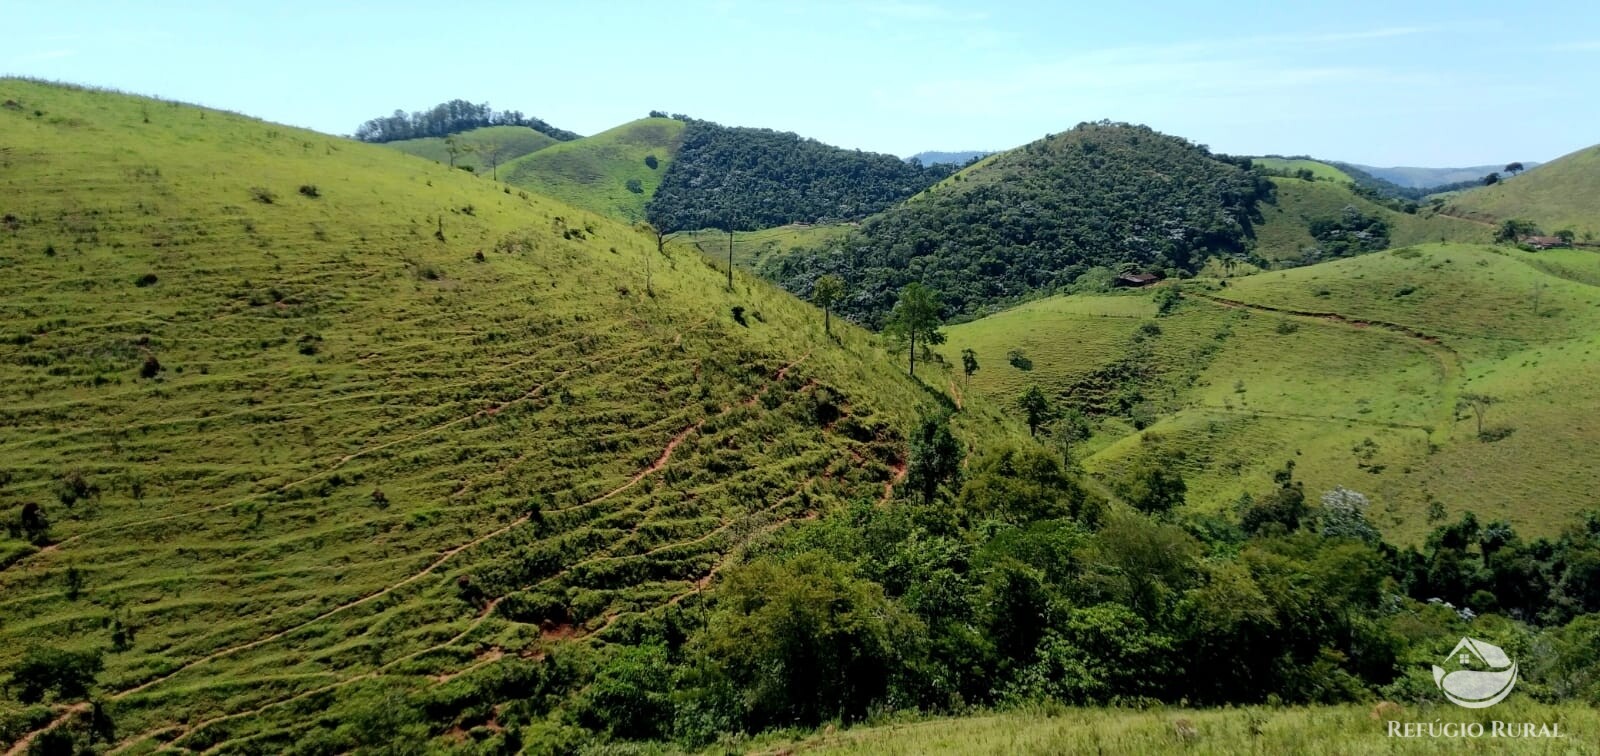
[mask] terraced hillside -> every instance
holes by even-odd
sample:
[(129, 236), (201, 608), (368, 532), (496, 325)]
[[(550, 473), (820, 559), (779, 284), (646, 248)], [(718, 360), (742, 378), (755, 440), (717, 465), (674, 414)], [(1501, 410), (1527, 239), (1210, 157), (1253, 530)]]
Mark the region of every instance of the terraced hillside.
[[(494, 164), (507, 162), (559, 143), (556, 139), (533, 129), (521, 126), (488, 126), (464, 132), (454, 137), (459, 153), (453, 158), (455, 166), (469, 168), (475, 172), (490, 173)], [(445, 137), (428, 137), (383, 143), (388, 147), (437, 162), (449, 164), (452, 159)]]
[(508, 162), (500, 167), (501, 180), (552, 197), (600, 215), (629, 222), (644, 220), (646, 206), (678, 152), (685, 123), (674, 119), (653, 117), (634, 121), (595, 135), (561, 143)]
[(363, 732), (437, 749), (470, 739), (476, 749), (517, 749), (513, 737), (554, 703), (536, 692), (566, 650), (628, 644), (638, 624), (667, 621), (698, 599), (725, 566), (788, 523), (844, 502), (877, 500), (905, 458), (901, 435), (921, 400), (864, 332), (836, 323), (829, 341), (814, 310), (749, 277), (727, 292), (720, 272), (682, 245), (657, 255), (653, 240), (597, 215), (390, 150), (177, 103), (0, 79), (0, 372), (0, 669), (82, 662), (86, 691), (52, 676), (57, 691), (33, 702), (0, 699), (0, 744), (62, 748), (64, 737), (118, 751), (343, 752), (364, 746)]
[(1508, 219), (1532, 220), (1548, 235), (1564, 229), (1573, 230), (1580, 240), (1594, 241), (1600, 234), (1600, 144), (1577, 151), (1490, 186), (1475, 188), (1450, 197), (1446, 206), (1446, 212), (1493, 224)]
[[(1088, 471), (1115, 478), (1124, 465), (1153, 451), (1179, 460), (1192, 506), (1216, 511), (1229, 508), (1242, 495), (1269, 491), (1273, 473), (1291, 459), (1310, 493), (1344, 486), (1372, 496), (1376, 524), (1397, 540), (1416, 539), (1432, 526), (1434, 504), (1449, 516), (1468, 509), (1486, 520), (1504, 518), (1524, 532), (1552, 534), (1592, 503), (1600, 475), (1584, 459), (1600, 440), (1600, 259), (1587, 252), (1530, 253), (1482, 245), (1430, 244), (1216, 283), (1185, 283), (1181, 301), (1163, 317), (1151, 292), (1048, 298), (950, 329), (941, 353), (954, 365), (963, 349), (973, 349), (981, 366), (966, 392), (1010, 403), (1031, 385), (1042, 387), (1058, 405), (1088, 411), (1097, 433), (1076, 450)], [(1457, 406), (1474, 395), (1487, 396), (1481, 437), (1473, 403)]]

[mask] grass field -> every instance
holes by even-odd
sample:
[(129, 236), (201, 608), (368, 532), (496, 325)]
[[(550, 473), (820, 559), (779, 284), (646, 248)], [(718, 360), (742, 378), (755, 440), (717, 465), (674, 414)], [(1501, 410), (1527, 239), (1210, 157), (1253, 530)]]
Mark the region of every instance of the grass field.
[[(963, 348), (973, 348), (981, 365), (968, 390), (1007, 405), (1032, 384), (1063, 401), (1104, 405), (1134, 385), (1150, 427), (1136, 431), (1125, 417), (1108, 417), (1077, 451), (1088, 471), (1113, 478), (1127, 461), (1153, 448), (1181, 455), (1191, 506), (1215, 510), (1227, 507), (1243, 493), (1267, 491), (1272, 473), (1290, 459), (1313, 494), (1342, 485), (1371, 495), (1376, 522), (1396, 541), (1415, 540), (1432, 527), (1424, 514), (1434, 501), (1451, 513), (1470, 509), (1486, 519), (1506, 518), (1524, 533), (1553, 534), (1592, 504), (1600, 476), (1584, 459), (1600, 438), (1600, 262), (1582, 250), (1553, 255), (1477, 245), (1434, 244), (1228, 280), (1228, 286), (1196, 282), (1175, 313), (1159, 318), (1147, 292), (1050, 298), (950, 328), (941, 352), (955, 365)], [(1457, 401), (1466, 393), (1488, 394), (1499, 401), (1486, 411), (1486, 429), (1509, 428), (1509, 435), (1490, 443), (1477, 439), (1475, 421), (1457, 412)], [(1019, 350), (1026, 370), (1009, 360)]]
[(1600, 145), (1577, 151), (1513, 177), (1504, 178), (1499, 184), (1471, 189), (1452, 196), (1447, 200), (1446, 212), (1493, 223), (1508, 219), (1524, 219), (1534, 221), (1546, 235), (1565, 229), (1573, 230), (1581, 241), (1593, 241), (1600, 236)]
[(1293, 262), (1303, 260), (1306, 250), (1317, 245), (1309, 230), (1310, 224), (1317, 219), (1337, 218), (1348, 207), (1355, 207), (1364, 214), (1382, 216), (1391, 225), (1391, 246), (1403, 246), (1428, 242), (1490, 242), (1493, 229), (1479, 223), (1435, 214), (1427, 210), (1414, 215), (1394, 211), (1358, 196), (1346, 185), (1329, 181), (1308, 182), (1300, 179), (1272, 178), (1277, 190), (1275, 203), (1260, 205), (1263, 221), (1256, 228), (1256, 252), (1267, 260), (1275, 262)]
[[(763, 753), (888, 754), (1099, 754), (1137, 756), (1160, 753), (1213, 754), (1570, 754), (1594, 754), (1600, 735), (1600, 713), (1580, 705), (1552, 706), (1514, 699), (1492, 709), (1473, 711), (1450, 706), (1408, 708), (1378, 716), (1373, 707), (1357, 705), (1277, 708), (1119, 710), (1115, 709), (1068, 709), (1057, 711), (1027, 711), (858, 727), (790, 741), (759, 741), (746, 750)], [(1491, 734), (1496, 721), (1558, 726), (1562, 737), (1537, 739), (1449, 737), (1389, 737), (1389, 721), (1442, 725), (1481, 725)]]
[[(464, 151), (455, 158), (455, 166), (472, 168), (476, 172), (491, 174), (491, 166), (482, 151), (487, 152), (491, 145), (499, 148), (501, 164), (560, 143), (556, 139), (527, 127), (513, 126), (492, 126), (471, 130), (455, 136)], [(445, 140), (442, 136), (387, 142), (384, 146), (441, 163), (449, 164), (450, 160)]]
[[(554, 145), (501, 166), (501, 180), (557, 199), (601, 215), (628, 222), (643, 220), (645, 207), (677, 153), (684, 125), (682, 121), (665, 118), (647, 118), (631, 122), (596, 135)], [(645, 163), (648, 156), (656, 157), (657, 166), (653, 169)]]
[[(758, 270), (763, 261), (782, 257), (786, 253), (798, 248), (814, 246), (841, 237), (853, 228), (854, 224), (843, 223), (839, 224), (796, 224), (748, 232), (735, 232), (733, 244), (735, 266), (749, 270)], [(713, 228), (680, 234), (677, 238), (685, 244), (695, 247), (711, 258), (725, 263), (727, 258), (728, 234)]]
[(1273, 170), (1294, 172), (1304, 169), (1310, 170), (1316, 179), (1328, 181), (1347, 183), (1353, 183), (1351, 176), (1335, 166), (1315, 160), (1298, 158), (1260, 157), (1250, 158), (1254, 164)]
[[(118, 753), (171, 749), (274, 752), (316, 734), (335, 751), (343, 723), (385, 714), (395, 696), (426, 695), (432, 703), (419, 743), (477, 726), (493, 749), (498, 725), (483, 692), (560, 646), (626, 639), (633, 623), (695, 600), (723, 566), (784, 524), (842, 501), (878, 498), (905, 455), (900, 433), (928, 396), (903, 377), (869, 334), (839, 323), (825, 340), (817, 312), (763, 282), (742, 276), (729, 293), (717, 268), (684, 244), (658, 256), (652, 240), (606, 218), (392, 150), (174, 103), (0, 78), (0, 176), (0, 517), (11, 524), (24, 502), (42, 505), (50, 534), (35, 545), (0, 531), (0, 669), (9, 669), (30, 645), (106, 651), (94, 696), (115, 721)], [(77, 721), (81, 699), (25, 705), (0, 699), (0, 743)]]

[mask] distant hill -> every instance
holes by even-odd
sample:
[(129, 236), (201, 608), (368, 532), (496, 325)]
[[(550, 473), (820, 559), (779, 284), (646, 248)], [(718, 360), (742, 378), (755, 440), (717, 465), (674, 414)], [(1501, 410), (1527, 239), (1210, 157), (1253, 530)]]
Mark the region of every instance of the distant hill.
[[(1260, 221), (1254, 227), (1253, 253), (1264, 261), (1275, 264), (1306, 264), (1360, 252), (1432, 241), (1490, 242), (1491, 230), (1482, 224), (1438, 214), (1433, 208), (1406, 204), (1416, 212), (1403, 212), (1359, 193), (1355, 185), (1345, 182), (1273, 177), (1275, 191), (1271, 200), (1259, 205)], [(1381, 238), (1356, 248), (1338, 244), (1340, 234), (1352, 230), (1344, 221), (1347, 214), (1380, 221), (1383, 227)]]
[(790, 255), (765, 270), (792, 290), (805, 293), (818, 274), (841, 273), (852, 291), (839, 310), (867, 322), (880, 323), (902, 285), (916, 279), (942, 292), (949, 314), (967, 314), (1069, 284), (1092, 268), (1129, 264), (1141, 268), (1194, 270), (1212, 255), (1245, 255), (1250, 247), (1258, 202), (1271, 193), (1270, 181), (1248, 168), (1248, 159), (1223, 159), (1188, 141), (1139, 126), (1104, 122), (1089, 124), (980, 161), (912, 200), (865, 221), (857, 232), (803, 254)]
[[(1391, 167), (1379, 167), (1356, 164), (1352, 165), (1374, 176), (1407, 188), (1422, 189), (1455, 183), (1480, 180), (1488, 174), (1501, 171), (1506, 164), (1453, 168)], [(1535, 162), (1523, 161), (1528, 169), (1540, 165)]]
[[(559, 143), (555, 138), (525, 126), (491, 126), (470, 130), (453, 136), (459, 153), (453, 158), (454, 166), (470, 168), (475, 172), (490, 173), (494, 164), (501, 164)], [(384, 143), (387, 147), (448, 165), (452, 161), (447, 140), (453, 137), (428, 137)]]
[(391, 115), (372, 119), (361, 124), (354, 132), (355, 139), (372, 143), (381, 143), (430, 137), (443, 137), (488, 126), (524, 126), (545, 134), (558, 141), (566, 141), (580, 138), (576, 133), (555, 127), (539, 118), (528, 116), (519, 111), (497, 111), (486, 103), (476, 104), (464, 100), (456, 99), (425, 110), (408, 113), (398, 110)]
[(753, 230), (790, 224), (863, 218), (914, 195), (952, 173), (951, 166), (915, 166), (895, 156), (836, 147), (792, 133), (757, 128), (729, 127), (706, 121), (688, 120), (684, 128), (681, 148), (646, 209), (650, 221), (663, 229), (676, 230), (732, 227), (739, 230)]
[(925, 165), (950, 164), (960, 166), (994, 153), (990, 151), (956, 151), (952, 152), (932, 151), (924, 151), (911, 156), (908, 160), (916, 160)]
[(508, 162), (500, 167), (500, 178), (505, 182), (556, 198), (575, 206), (619, 220), (634, 222), (646, 219), (646, 205), (674, 161), (682, 142), (685, 125), (683, 121), (661, 117), (652, 117), (634, 121), (592, 136), (561, 143)]
[(1494, 186), (1482, 186), (1464, 191), (1449, 198), (1444, 211), (1490, 223), (1510, 219), (1533, 220), (1546, 234), (1569, 229), (1588, 241), (1600, 236), (1600, 145), (1580, 150), (1526, 171), (1518, 176), (1504, 178)]
[(1272, 156), (1252, 158), (1253, 164), (1273, 172), (1295, 175), (1300, 171), (1309, 171), (1314, 178), (1352, 183), (1352, 177), (1335, 165), (1307, 158), (1288, 158)]

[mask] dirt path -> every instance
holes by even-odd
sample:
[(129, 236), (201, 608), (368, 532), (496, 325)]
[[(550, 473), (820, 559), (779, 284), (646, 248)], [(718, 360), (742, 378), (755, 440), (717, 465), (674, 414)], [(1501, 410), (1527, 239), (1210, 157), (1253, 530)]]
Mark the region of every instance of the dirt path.
[(74, 716), (83, 714), (91, 710), (91, 705), (87, 702), (81, 702), (67, 707), (62, 713), (48, 723), (44, 727), (26, 734), (18, 741), (5, 751), (4, 756), (19, 756), (26, 753), (36, 738), (61, 726)]

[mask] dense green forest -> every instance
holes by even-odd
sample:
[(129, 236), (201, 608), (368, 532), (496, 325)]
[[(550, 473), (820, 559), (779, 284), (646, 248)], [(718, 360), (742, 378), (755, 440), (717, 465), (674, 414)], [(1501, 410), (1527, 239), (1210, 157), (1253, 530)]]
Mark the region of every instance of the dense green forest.
[(1389, 546), (1367, 517), (1368, 499), (1357, 491), (1307, 492), (1287, 462), (1271, 488), (1241, 499), (1232, 512), (1207, 516), (1182, 508), (1184, 483), (1163, 460), (1152, 458), (1113, 484), (1136, 509), (1107, 501), (1084, 488), (1057, 447), (1024, 442), (969, 451), (953, 438), (944, 418), (930, 417), (914, 430), (909, 483), (894, 501), (826, 512), (817, 522), (792, 530), (726, 573), (711, 600), (629, 625), (627, 645), (560, 648), (541, 665), (509, 664), (481, 690), (401, 706), (446, 711), (516, 694), (501, 720), (538, 723), (524, 733), (557, 750), (578, 748), (595, 738), (672, 739), (689, 746), (711, 743), (724, 733), (863, 720), (875, 711), (962, 712), (974, 707), (1046, 701), (1081, 705), (1325, 703), (1382, 699), (1411, 705), (1438, 696), (1426, 663), (1468, 629), (1529, 662), (1518, 689), (1538, 699), (1600, 702), (1600, 537), (1600, 512), (1591, 514), (1555, 539), (1524, 540), (1505, 522), (1481, 523), (1470, 514), (1439, 526), (1420, 548)]
[(1085, 124), (999, 156), (963, 172), (919, 198), (871, 218), (842, 240), (772, 261), (765, 272), (793, 291), (806, 293), (817, 276), (834, 272), (849, 284), (850, 293), (838, 304), (839, 311), (863, 322), (880, 324), (900, 286), (917, 279), (942, 292), (948, 314), (971, 314), (982, 308), (1068, 285), (1097, 266), (1193, 271), (1212, 255), (1245, 256), (1250, 245), (1257, 203), (1270, 198), (1272, 185), (1264, 176), (1249, 169), (1249, 160), (1215, 156), (1205, 148), (1142, 126), (1102, 122)]
[(722, 126), (716, 123), (674, 116), (686, 122), (681, 149), (646, 209), (650, 222), (667, 231), (709, 228), (755, 230), (793, 223), (859, 219), (878, 212), (917, 193), (952, 173), (953, 165), (925, 166), (893, 156), (835, 147), (791, 133), (765, 129)]
[(488, 126), (525, 126), (560, 141), (569, 141), (579, 138), (579, 134), (557, 128), (538, 118), (528, 116), (519, 111), (496, 111), (486, 103), (476, 104), (459, 99), (435, 105), (432, 109), (408, 113), (397, 109), (392, 115), (368, 120), (356, 129), (354, 137), (364, 142), (379, 143), (429, 137), (442, 137)]

